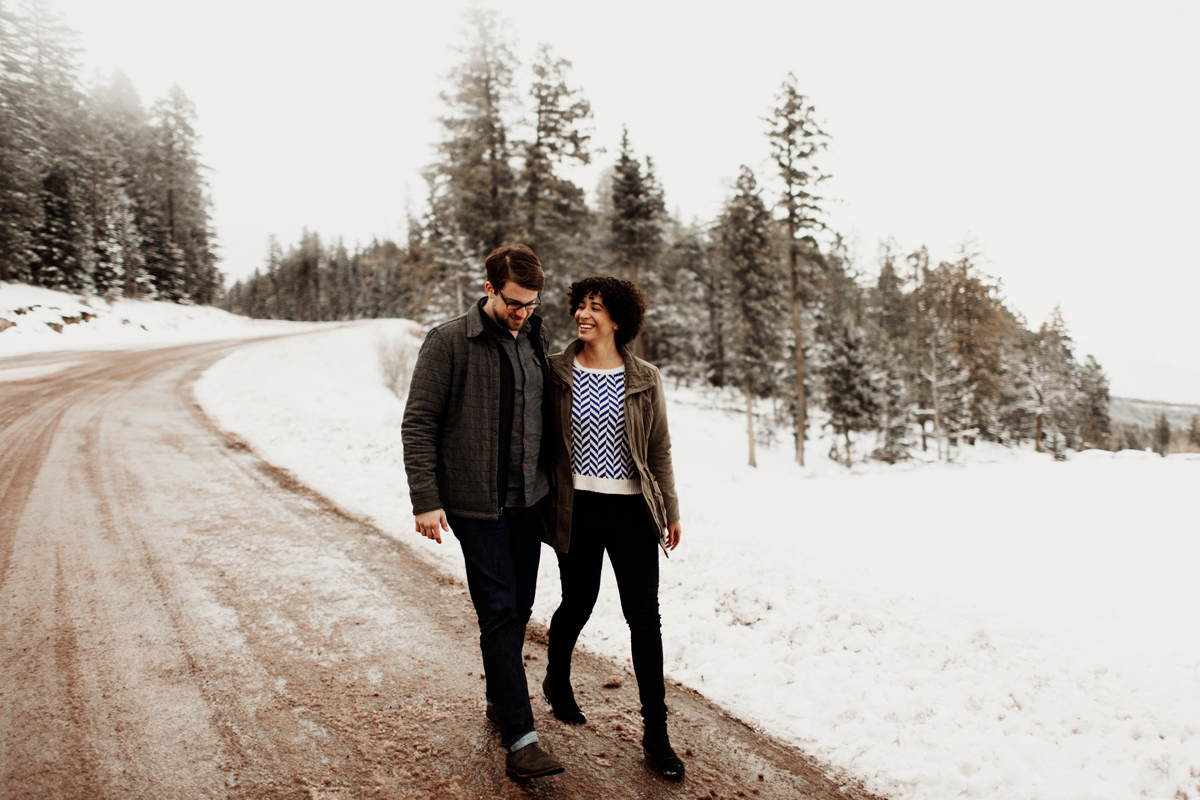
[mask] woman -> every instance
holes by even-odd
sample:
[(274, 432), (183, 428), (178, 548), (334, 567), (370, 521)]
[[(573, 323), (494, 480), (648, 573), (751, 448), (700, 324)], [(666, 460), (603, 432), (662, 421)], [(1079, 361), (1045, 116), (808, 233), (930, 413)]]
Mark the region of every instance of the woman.
[(563, 598), (551, 621), (544, 693), (558, 719), (575, 723), (587, 721), (575, 700), (570, 681), (570, 660), (575, 643), (590, 615), (598, 594), (604, 551), (608, 553), (618, 585), (624, 616), (630, 628), (632, 659), (638, 683), (644, 724), (643, 746), (648, 762), (666, 777), (680, 779), (685, 767), (669, 743), (663, 672), (663, 652), (658, 601), (658, 548), (675, 549), (681, 537), (662, 382), (657, 368), (633, 355), (628, 345), (639, 333), (646, 311), (646, 296), (635, 284), (610, 277), (590, 277), (570, 285), (567, 305), (577, 324), (579, 338), (563, 351), (550, 357), (555, 419), (560, 434), (554, 437), (555, 485), (547, 511), (547, 541), (557, 550)]

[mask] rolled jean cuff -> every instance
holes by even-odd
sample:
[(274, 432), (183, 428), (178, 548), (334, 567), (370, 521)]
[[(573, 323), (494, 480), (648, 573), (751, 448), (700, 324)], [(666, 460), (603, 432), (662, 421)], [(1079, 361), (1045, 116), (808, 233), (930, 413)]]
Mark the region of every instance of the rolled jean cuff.
[(523, 748), (538, 741), (538, 737), (536, 731), (531, 731), (518, 738), (513, 744), (509, 746), (508, 750), (514, 753)]

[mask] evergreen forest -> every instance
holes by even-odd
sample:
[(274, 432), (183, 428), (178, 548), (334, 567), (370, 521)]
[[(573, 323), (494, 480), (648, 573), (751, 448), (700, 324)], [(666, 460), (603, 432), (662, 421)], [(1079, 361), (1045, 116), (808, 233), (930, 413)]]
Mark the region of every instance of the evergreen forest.
[[(714, 220), (685, 222), (669, 213), (652, 154), (637, 152), (635, 131), (625, 130), (617, 153), (598, 152), (591, 140), (592, 109), (567, 60), (545, 44), (528, 53), (514, 52), (507, 22), (496, 11), (474, 8), (443, 94), (442, 138), (426, 171), (423, 208), (408, 215), (405, 241), (378, 240), (352, 249), (312, 231), (284, 246), (271, 237), (265, 267), (225, 289), (218, 269), (207, 188), (197, 149), (194, 108), (178, 86), (145, 110), (128, 78), (82, 80), (69, 32), (36, 0), (17, 9), (0, 0), (0, 278), (84, 293), (212, 304), (251, 317), (315, 321), (402, 317), (431, 324), (463, 312), (481, 294), (483, 256), (500, 243), (524, 242), (540, 254), (548, 279), (541, 313), (557, 349), (574, 338), (564, 299), (569, 283), (588, 274), (613, 274), (639, 282), (650, 298), (647, 322), (635, 348), (675, 382), (709, 385), (737, 395), (747, 411), (752, 463), (756, 418), (788, 432), (801, 465), (818, 431), (839, 461), (870, 457), (894, 464), (921, 449), (945, 458), (978, 441), (1031, 445), (1062, 458), (1071, 448), (1200, 449), (1200, 426), (1113, 421), (1106, 374), (1093, 357), (1079, 355), (1060, 312), (1033, 326), (1006, 302), (1000, 283), (978, 267), (983, 257), (968, 241), (948, 260), (932, 259), (927, 249), (883, 242), (869, 260), (857, 255), (828, 223), (823, 153), (834, 143), (813, 103), (790, 74), (774, 90), (763, 86), (763, 135), (771, 156), (767, 168), (743, 166), (721, 212)], [(601, 178), (590, 194), (570, 176), (603, 156)]]
[[(497, 244), (520, 241), (534, 247), (548, 270), (542, 314), (557, 348), (574, 337), (564, 301), (566, 286), (588, 273), (615, 274), (638, 282), (649, 294), (650, 308), (638, 352), (677, 381), (725, 387), (741, 396), (752, 420), (759, 400), (770, 397), (774, 422), (791, 431), (800, 464), (813, 433), (808, 409), (819, 408), (839, 459), (849, 461), (860, 433), (875, 432), (870, 456), (890, 462), (909, 458), (915, 448), (945, 450), (982, 440), (1013, 444), (1027, 442), (1060, 455), (1072, 448), (1115, 446), (1106, 375), (1094, 358), (1079, 358), (1061, 314), (1032, 327), (1005, 303), (999, 283), (978, 268), (979, 255), (965, 245), (952, 261), (933, 262), (924, 247), (908, 252), (891, 242), (880, 245), (877, 263), (860, 265), (825, 220), (821, 156), (832, 143), (813, 104), (789, 74), (771, 103), (765, 92), (763, 133), (772, 151), (768, 175), (742, 165), (735, 189), (715, 221), (686, 223), (669, 214), (652, 155), (638, 152), (628, 129), (590, 204), (586, 190), (569, 179), (570, 166), (591, 163), (590, 103), (571, 79), (571, 63), (545, 45), (520, 56), (509, 47), (505, 21), (494, 12), (475, 9), (444, 95), (445, 110), (436, 160), (427, 166), (425, 213), (409, 216), (407, 242), (378, 241), (352, 252), (311, 232), (286, 250), (272, 240), (265, 270), (230, 287), (224, 302), (231, 311), (258, 317), (312, 320), (407, 316), (429, 324), (463, 312), (480, 294), (482, 257)], [(518, 85), (517, 74), (532, 75), (529, 85)]]
[(122, 75), (84, 80), (71, 33), (41, 0), (32, 0), (18, 7), (0, 0), (0, 279), (89, 294), (207, 304), (219, 301), (224, 281), (218, 270), (208, 193), (198, 155), (194, 107), (177, 85), (146, 111), (129, 79)]

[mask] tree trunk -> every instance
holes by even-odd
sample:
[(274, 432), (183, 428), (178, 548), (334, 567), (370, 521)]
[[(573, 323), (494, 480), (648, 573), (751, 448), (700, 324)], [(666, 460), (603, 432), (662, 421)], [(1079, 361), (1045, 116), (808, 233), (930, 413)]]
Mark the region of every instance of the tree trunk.
[(711, 332), (713, 343), (713, 368), (712, 383), (718, 387), (724, 387), (726, 382), (724, 367), (725, 363), (723, 333), (720, 314), (720, 307), (716, 282), (709, 275), (705, 282)]
[(93, 246), (98, 247), (99, 242), (101, 235), (98, 188), (96, 180), (93, 178), (92, 187), (92, 207), (93, 229)]
[(527, 193), (528, 212), (527, 219), (527, 245), (536, 252), (537, 246), (538, 207), (540, 198), (540, 181), (535, 177), (531, 177)]
[(804, 467), (805, 459), (805, 440), (807, 420), (807, 402), (805, 386), (805, 371), (804, 340), (802, 322), (800, 291), (797, 257), (795, 246), (795, 230), (789, 230), (789, 267), (791, 294), (791, 313), (795, 352), (796, 386), (795, 443), (795, 453), (798, 464)]
[(940, 403), (937, 372), (936, 345), (936, 335), (931, 340), (931, 388), (934, 411), (934, 431), (937, 447), (938, 461), (943, 460), (942, 429), (940, 415)]
[(744, 387), (746, 402), (748, 432), (749, 454), (749, 465), (756, 468), (755, 447), (755, 439), (753, 421), (753, 404), (752, 395), (748, 380)]

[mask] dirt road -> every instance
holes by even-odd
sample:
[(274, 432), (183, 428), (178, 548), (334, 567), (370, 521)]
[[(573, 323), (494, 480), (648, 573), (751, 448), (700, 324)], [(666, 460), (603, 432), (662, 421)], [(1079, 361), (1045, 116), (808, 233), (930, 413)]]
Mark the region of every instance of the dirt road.
[[(693, 692), (670, 686), (673, 738), (689, 768), (687, 780), (673, 785), (647, 769), (641, 756), (635, 682), (615, 663), (584, 655), (575, 668), (577, 693), (590, 722), (581, 728), (558, 724), (539, 695), (533, 702), (543, 744), (568, 764), (567, 774), (521, 783), (506, 778), (496, 729), (484, 720), (476, 624), (464, 586), (437, 575), (408, 549), (312, 493), (212, 426), (194, 402), (190, 385), (202, 370), (236, 345), (226, 343), (150, 351), (31, 357), (0, 366), (0, 798), (523, 798), (863, 798), (865, 793), (827, 777), (819, 764), (730, 718)], [(546, 653), (535, 630), (526, 649), (532, 686), (539, 684)], [(3, 381), (3, 368), (19, 364), (28, 379)], [(58, 358), (72, 363), (57, 373), (40, 366)], [(602, 688), (614, 674), (625, 680), (619, 689)]]

